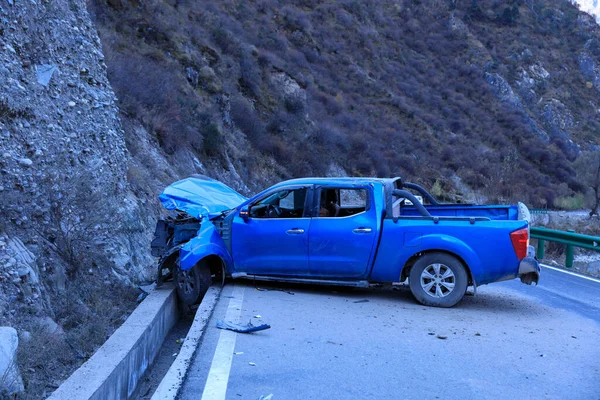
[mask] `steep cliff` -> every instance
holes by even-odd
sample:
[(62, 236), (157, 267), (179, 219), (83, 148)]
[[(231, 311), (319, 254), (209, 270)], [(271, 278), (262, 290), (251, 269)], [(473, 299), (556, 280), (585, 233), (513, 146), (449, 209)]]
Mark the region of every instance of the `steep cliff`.
[(126, 145), (114, 94), (109, 84), (99, 38), (86, 9), (85, 1), (55, 0), (35, 2), (10, 1), (0, 3), (0, 323), (16, 327), (22, 339), (19, 362), (30, 394), (38, 397), (46, 384), (60, 378), (65, 366), (89, 356), (132, 305), (137, 294), (122, 286), (122, 282), (138, 283), (152, 280), (152, 260), (146, 250), (153, 223), (153, 216), (132, 193), (126, 178), (130, 157)]

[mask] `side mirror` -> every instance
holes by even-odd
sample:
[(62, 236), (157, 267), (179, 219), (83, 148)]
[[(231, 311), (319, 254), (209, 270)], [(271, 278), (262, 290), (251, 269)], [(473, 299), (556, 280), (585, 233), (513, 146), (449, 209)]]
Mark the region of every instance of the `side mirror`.
[(239, 216), (245, 221), (246, 221), (250, 218), (248, 206), (245, 206), (240, 209)]

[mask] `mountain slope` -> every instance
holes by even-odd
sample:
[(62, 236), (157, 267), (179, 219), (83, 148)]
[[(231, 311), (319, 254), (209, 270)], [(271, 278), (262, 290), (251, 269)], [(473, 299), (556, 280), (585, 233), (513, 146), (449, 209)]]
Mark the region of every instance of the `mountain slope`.
[(355, 1), (281, 1), (237, 2), (151, 1), (140, 4), (117, 0), (106, 3), (95, 0), (90, 3), (102, 39), (111, 80), (125, 118), (146, 130), (148, 140), (155, 140), (180, 173), (227, 171), (221, 179), (240, 185), (240, 180), (254, 189), (264, 183), (295, 176), (345, 172), (360, 175), (398, 175), (430, 185), (438, 180), (443, 190), (458, 198), (500, 200), (524, 200), (533, 205), (553, 205), (555, 198), (583, 190), (570, 164), (582, 151), (598, 148), (600, 75), (599, 28), (591, 18), (566, 1), (522, 2), (459, 2), (383, 1), (373, 5)]

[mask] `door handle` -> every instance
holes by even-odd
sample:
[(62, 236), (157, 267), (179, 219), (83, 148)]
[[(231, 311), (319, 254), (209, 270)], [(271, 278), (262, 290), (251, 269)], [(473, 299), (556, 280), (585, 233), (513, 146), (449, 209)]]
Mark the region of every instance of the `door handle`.
[(362, 228), (357, 228), (353, 230), (353, 233), (369, 233), (373, 230), (371, 228), (367, 228), (361, 227)]
[(304, 229), (294, 228), (293, 229), (287, 230), (286, 233), (290, 235), (295, 235), (302, 234), (306, 231)]

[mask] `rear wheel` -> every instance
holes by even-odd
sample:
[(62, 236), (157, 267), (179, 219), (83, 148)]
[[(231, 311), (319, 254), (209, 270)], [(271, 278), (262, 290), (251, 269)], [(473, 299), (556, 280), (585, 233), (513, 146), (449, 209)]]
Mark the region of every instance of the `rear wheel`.
[(430, 306), (441, 307), (451, 307), (458, 303), (464, 296), (468, 283), (468, 276), (466, 270), (461, 261), (449, 254), (436, 252), (426, 254), (417, 260), (411, 269), (409, 277), (409, 283), (412, 294), (419, 303)]
[(202, 262), (200, 262), (190, 269), (184, 271), (177, 267), (175, 269), (175, 279), (177, 292), (179, 297), (182, 302), (188, 305), (198, 304), (203, 298), (211, 283), (211, 273), (209, 267)]

